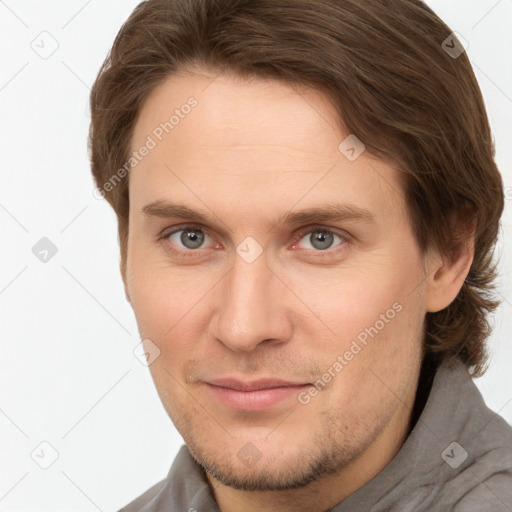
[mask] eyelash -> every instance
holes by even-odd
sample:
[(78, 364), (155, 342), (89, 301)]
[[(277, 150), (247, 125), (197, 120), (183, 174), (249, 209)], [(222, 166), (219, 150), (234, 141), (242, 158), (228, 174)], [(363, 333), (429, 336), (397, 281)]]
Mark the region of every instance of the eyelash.
[[(332, 249), (318, 250), (304, 249), (316, 253), (315, 257), (321, 258), (325, 255), (332, 256), (333, 251), (335, 251), (339, 248), (347, 243), (349, 239), (349, 235), (345, 232), (341, 230), (334, 230), (325, 226), (319, 225), (313, 225), (301, 229), (294, 237), (293, 247), (307, 234), (315, 231), (319, 231), (323, 233), (332, 234), (337, 236), (343, 241)], [(178, 232), (186, 230), (198, 230), (203, 232), (213, 239), (213, 235), (203, 226), (192, 224), (187, 224), (176, 227), (171, 230), (166, 230), (158, 237), (157, 241), (165, 243), (170, 236)], [(171, 243), (166, 243), (166, 248), (173, 253), (181, 256), (192, 257), (202, 253), (205, 249), (175, 249)]]

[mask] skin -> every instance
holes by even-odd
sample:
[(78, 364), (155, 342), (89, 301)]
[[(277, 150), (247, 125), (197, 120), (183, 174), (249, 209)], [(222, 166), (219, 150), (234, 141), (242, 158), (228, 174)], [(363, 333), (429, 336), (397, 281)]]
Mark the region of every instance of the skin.
[[(442, 310), (455, 298), (471, 264), (471, 249), (451, 261), (433, 252), (423, 255), (415, 242), (404, 198), (401, 171), (365, 152), (351, 162), (337, 148), (349, 133), (340, 129), (330, 102), (319, 92), (259, 78), (251, 81), (227, 74), (202, 73), (176, 75), (159, 85), (144, 103), (133, 134), (132, 151), (141, 146), (156, 127), (193, 95), (199, 104), (129, 173), (130, 203), (128, 249), (124, 282), (127, 297), (133, 307), (142, 339), (150, 339), (161, 352), (149, 367), (164, 407), (196, 459), (206, 468), (208, 480), (221, 511), (323, 511), (331, 508), (368, 482), (391, 461), (408, 435), (421, 364), (425, 312)], [(233, 376), (246, 380), (269, 377), (314, 384), (348, 349), (360, 333), (377, 322), (395, 303), (402, 309), (305, 405), (294, 396), (264, 411), (239, 412), (217, 401), (203, 381), (210, 378)], [(371, 212), (372, 220), (346, 219), (291, 225), (281, 222), (283, 214), (328, 204), (348, 205)], [(192, 222), (188, 216), (166, 218), (141, 212), (145, 204), (165, 199), (212, 215), (205, 223)], [(178, 234), (160, 237), (191, 225), (203, 229), (204, 241), (198, 250), (186, 247)], [(264, 251), (250, 264), (236, 253), (237, 246), (250, 235)], [(311, 237), (314, 230), (333, 230), (332, 246), (322, 250)], [(256, 456), (250, 465), (237, 454), (249, 443)]]

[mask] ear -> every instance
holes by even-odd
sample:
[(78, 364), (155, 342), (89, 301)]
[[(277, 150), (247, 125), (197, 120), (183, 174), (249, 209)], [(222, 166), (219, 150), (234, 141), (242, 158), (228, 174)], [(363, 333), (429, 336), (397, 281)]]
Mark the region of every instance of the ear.
[(450, 231), (454, 237), (450, 253), (442, 255), (437, 251), (426, 258), (430, 261), (427, 266), (428, 274), (426, 296), (426, 311), (433, 313), (440, 311), (450, 305), (456, 298), (469, 272), (474, 256), (474, 239), (476, 224), (470, 216), (460, 214)]

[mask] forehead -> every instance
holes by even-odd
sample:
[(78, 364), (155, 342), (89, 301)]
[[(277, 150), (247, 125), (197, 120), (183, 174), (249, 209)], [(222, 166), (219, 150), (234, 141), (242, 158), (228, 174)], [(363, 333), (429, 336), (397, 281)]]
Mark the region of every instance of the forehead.
[[(239, 152), (250, 152), (253, 146), (263, 147), (270, 145), (283, 153), (287, 150), (314, 152), (316, 158), (329, 159), (332, 142), (326, 139), (321, 147), (317, 144), (320, 139), (335, 127), (337, 120), (327, 98), (317, 91), (296, 87), (274, 80), (255, 79), (247, 80), (232, 74), (215, 76), (195, 75), (175, 75), (155, 89), (143, 105), (135, 130), (133, 141), (139, 140), (169, 119), (176, 111), (177, 117), (172, 120), (173, 127), (167, 126), (170, 137), (184, 149), (198, 147), (197, 141), (187, 136), (192, 130), (203, 146), (205, 141), (218, 148), (235, 149)], [(187, 115), (179, 111), (189, 111), (186, 105), (192, 97), (196, 104)], [(321, 130), (315, 141), (311, 140), (311, 130)]]
[(371, 157), (364, 151), (355, 159), (347, 157), (347, 146), (353, 145), (358, 153), (362, 148), (349, 132), (344, 131), (329, 100), (320, 92), (310, 89), (293, 87), (280, 81), (259, 79), (245, 80), (235, 75), (177, 75), (170, 78), (153, 91), (142, 107), (132, 138), (131, 151), (137, 151), (144, 146), (151, 147), (130, 171), (130, 200), (138, 209), (148, 202), (168, 197), (179, 198), (196, 204), (207, 201), (242, 211), (272, 211), (277, 215), (299, 203), (302, 207), (317, 206), (323, 202), (356, 203), (362, 208), (376, 210), (404, 207), (401, 173), (385, 162)]

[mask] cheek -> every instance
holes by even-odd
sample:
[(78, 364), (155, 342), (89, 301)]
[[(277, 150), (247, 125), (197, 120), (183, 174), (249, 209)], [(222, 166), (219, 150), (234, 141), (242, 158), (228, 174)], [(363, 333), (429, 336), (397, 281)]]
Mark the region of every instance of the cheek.
[(326, 348), (341, 349), (355, 339), (364, 340), (384, 337), (388, 333), (417, 325), (421, 318), (421, 286), (417, 286), (420, 276), (412, 258), (406, 266), (394, 264), (385, 265), (382, 261), (372, 267), (368, 265), (363, 269), (348, 268), (326, 269), (322, 274), (317, 271), (306, 277), (302, 274), (289, 277), (293, 289), (300, 290), (298, 294), (307, 306), (312, 320), (313, 314), (318, 318), (306, 323), (305, 316), (301, 328), (320, 327), (319, 318), (324, 325), (329, 338), (332, 342)]
[(145, 268), (131, 273), (130, 287), (131, 295), (131, 304), (134, 311), (141, 336), (157, 339), (161, 339), (172, 326), (178, 313), (171, 289), (158, 279), (155, 271)]
[[(384, 258), (370, 271), (370, 264), (365, 268), (365, 272), (355, 272), (353, 268), (336, 280), (309, 280), (310, 286), (302, 289), (303, 296), (310, 298), (311, 310), (319, 312), (319, 316), (332, 332), (319, 343), (307, 346), (308, 353), (319, 365), (323, 372), (319, 389), (332, 390), (322, 395), (327, 399), (318, 401), (318, 407), (335, 408), (342, 406), (351, 411), (356, 411), (364, 403), (369, 410), (396, 406), (396, 396), (402, 396), (415, 371), (421, 353), (424, 310), (422, 306), (423, 287), (418, 285), (421, 272), (419, 262), (410, 254), (408, 266), (398, 263), (384, 265)], [(305, 338), (315, 339), (315, 332), (307, 322), (302, 322), (303, 331), (310, 329)]]
[(414, 375), (421, 353), (424, 311), (422, 307), (423, 287), (410, 284), (417, 283), (417, 274), (411, 271), (408, 275), (404, 272), (391, 272), (380, 274), (380, 280), (366, 275), (366, 280), (350, 281), (346, 280), (344, 285), (333, 289), (322, 299), (324, 303), (319, 310), (324, 312), (324, 320), (336, 334), (331, 336), (321, 349), (315, 348), (315, 352), (324, 371), (325, 380), (331, 380), (325, 389), (331, 389), (333, 393), (327, 393), (327, 407), (337, 408), (343, 404), (347, 411), (356, 411), (361, 408), (376, 411), (394, 407), (397, 403), (397, 397), (402, 397)]
[(372, 415), (379, 418), (388, 417), (404, 398), (413, 379), (421, 356), (421, 336), (422, 324), (420, 310), (413, 301), (390, 302), (389, 295), (374, 296), (374, 302), (358, 309), (351, 308), (342, 315), (338, 315), (335, 327), (337, 335), (319, 349), (310, 349), (311, 358), (316, 360), (323, 373), (314, 385), (322, 397), (311, 410), (311, 415), (320, 410), (339, 411), (341, 419), (349, 424), (356, 418), (360, 418), (363, 424), (375, 420)]
[[(190, 269), (179, 271), (169, 269), (168, 265), (157, 262), (139, 266), (134, 258), (128, 274), (131, 301), (141, 338), (150, 338), (161, 350), (163, 359), (169, 359), (168, 363), (174, 365), (185, 357), (195, 357), (194, 351), (200, 349), (201, 333), (204, 333), (208, 302), (212, 288), (219, 279), (213, 272), (195, 272)], [(172, 358), (170, 355), (172, 346)]]

